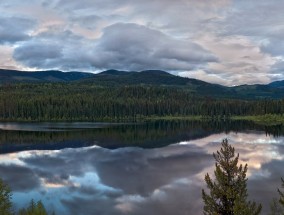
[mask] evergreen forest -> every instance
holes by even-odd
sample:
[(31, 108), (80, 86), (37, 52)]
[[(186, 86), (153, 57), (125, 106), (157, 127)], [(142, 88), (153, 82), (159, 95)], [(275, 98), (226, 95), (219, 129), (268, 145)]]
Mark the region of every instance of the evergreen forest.
[(197, 95), (183, 88), (145, 85), (131, 86), (132, 85), (120, 86), (105, 86), (88, 83), (83, 84), (74, 83), (25, 83), (4, 85), (0, 86), (0, 120), (5, 121), (107, 121), (137, 121), (145, 118), (166, 117), (175, 117), (198, 116), (201, 118), (228, 118), (236, 116), (247, 116), (274, 115), (281, 116), (284, 112), (284, 99), (236, 99), (212, 97), (208, 96)]

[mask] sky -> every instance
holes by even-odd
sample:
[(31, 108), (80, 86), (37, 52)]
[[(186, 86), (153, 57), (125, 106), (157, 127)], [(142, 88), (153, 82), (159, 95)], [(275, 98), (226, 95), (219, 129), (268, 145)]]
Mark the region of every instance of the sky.
[(129, 71), (138, 71), (152, 69), (164, 70), (176, 75), (204, 80), (208, 82), (231, 86), (243, 84), (264, 84), (284, 79), (284, 15), (284, 0), (154, 0), (20, 0), (0, 0), (0, 69), (14, 69), (30, 71), (56, 69), (64, 71), (100, 72), (109, 69), (113, 69)]

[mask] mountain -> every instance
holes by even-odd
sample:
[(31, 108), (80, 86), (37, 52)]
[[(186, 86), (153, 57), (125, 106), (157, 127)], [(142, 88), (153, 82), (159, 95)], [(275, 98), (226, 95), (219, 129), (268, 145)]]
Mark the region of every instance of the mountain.
[[(186, 85), (189, 81), (189, 79), (178, 76), (176, 76), (166, 72), (158, 70), (149, 70), (138, 72), (129, 72), (113, 70), (108, 70), (97, 74), (92, 77), (87, 78), (80, 81), (85, 82), (103, 84), (107, 84), (111, 83), (111, 85), (137, 85), (141, 84), (148, 85), (158, 85), (179, 86)], [(203, 84), (205, 82), (194, 79), (190, 81), (197, 83)]]
[(64, 82), (73, 81), (92, 76), (93, 74), (89, 73), (75, 72), (63, 72), (54, 70), (46, 71), (40, 71), (30, 72), (24, 71), (10, 70), (6, 70), (0, 69), (0, 84), (11, 83), (16, 83), (29, 82), (27, 83), (34, 82)]
[(243, 99), (257, 99), (272, 98), (270, 99), (283, 98), (284, 96), (284, 81), (276, 82), (266, 85), (254, 84), (256, 85), (244, 85), (233, 87), (228, 87), (216, 84), (213, 84), (199, 80), (195, 79), (182, 77), (173, 75), (164, 71), (156, 70), (149, 70), (138, 72), (129, 72), (114, 70), (108, 70), (90, 77), (81, 79), (78, 81), (81, 83), (89, 83), (106, 86), (114, 86), (137, 85), (149, 85), (169, 87), (177, 87), (192, 92), (193, 94), (210, 97), (226, 98)]
[(284, 88), (284, 80), (280, 81), (276, 81), (269, 84), (270, 87), (275, 88)]
[(273, 99), (284, 98), (284, 81), (278, 81), (265, 85), (256, 84), (254, 85), (244, 85), (233, 87), (228, 87), (216, 84), (213, 84), (195, 79), (177, 76), (160, 70), (148, 70), (137, 72), (132, 71), (130, 72), (114, 70), (108, 70), (97, 74), (78, 72), (64, 72), (53, 70), (49, 71), (29, 72), (25, 72), (13, 70), (0, 70), (0, 84), (11, 83), (21, 83), (44, 82), (72, 82), (75, 84), (92, 84), (104, 86), (109, 86), (113, 87), (131, 85), (144, 85), (159, 86), (175, 88), (180, 88), (199, 96), (203, 96), (217, 98), (251, 99)]
[(94, 83), (104, 85), (104, 84), (113, 86), (116, 85), (147, 85), (170, 86), (190, 86), (191, 88), (195, 88), (201, 86), (211, 87), (222, 89), (227, 88), (217, 84), (213, 84), (205, 82), (200, 80), (173, 75), (167, 72), (159, 70), (147, 70), (139, 72), (129, 72), (113, 70), (108, 70), (97, 74), (91, 77), (85, 78), (80, 80), (80, 82), (90, 83)]

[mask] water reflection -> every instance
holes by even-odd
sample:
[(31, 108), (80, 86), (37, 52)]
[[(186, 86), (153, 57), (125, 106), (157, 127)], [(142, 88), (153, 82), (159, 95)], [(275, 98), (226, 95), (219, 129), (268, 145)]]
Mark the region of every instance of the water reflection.
[(36, 150), (2, 154), (0, 158), (0, 176), (11, 185), (17, 207), (25, 205), (30, 198), (42, 199), (46, 206), (60, 214), (111, 214), (115, 215), (130, 214), (140, 215), (145, 214), (195, 214), (202, 214), (201, 188), (205, 186), (203, 179), (206, 172), (213, 173), (214, 164), (211, 153), (219, 149), (222, 138), (228, 138), (240, 154), (241, 162), (249, 163), (249, 180), (248, 187), (251, 199), (262, 202), (264, 206), (263, 214), (267, 214), (268, 205), (273, 196), (277, 195), (276, 189), (280, 184), (280, 177), (284, 175), (283, 169), (284, 161), (284, 138), (268, 136), (263, 132), (256, 133), (252, 132), (240, 133), (231, 132), (210, 135), (204, 138), (188, 141), (179, 142), (162, 148), (146, 149), (134, 147), (121, 148), (112, 150), (94, 146), (82, 148), (40, 151)]
[(284, 127), (279, 125), (268, 127), (256, 125), (252, 123), (237, 121), (214, 121), (210, 122), (188, 121), (156, 121), (156, 122), (133, 124), (118, 124), (96, 123), (0, 123), (0, 153), (8, 153), (27, 150), (58, 150), (66, 148), (77, 148), (97, 145), (105, 148), (114, 149), (123, 147), (136, 146), (146, 148), (152, 148), (163, 147), (173, 143), (203, 138), (209, 135), (222, 132), (227, 133), (231, 131), (237, 132), (244, 131), (265, 131), (267, 135), (279, 136), (284, 135)]

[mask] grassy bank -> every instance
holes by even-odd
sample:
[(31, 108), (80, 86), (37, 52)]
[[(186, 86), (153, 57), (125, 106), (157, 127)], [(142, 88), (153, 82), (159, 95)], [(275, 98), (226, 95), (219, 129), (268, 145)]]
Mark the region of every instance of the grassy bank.
[(205, 119), (201, 116), (197, 115), (195, 116), (152, 116), (141, 118), (142, 121), (147, 121), (164, 120), (182, 120), (195, 121), (199, 121)]
[(265, 125), (271, 125), (284, 124), (284, 115), (271, 114), (267, 114), (265, 115), (247, 116), (234, 116), (230, 118), (233, 120), (242, 120), (253, 121), (255, 123)]
[(257, 124), (264, 125), (268, 125), (266, 126), (273, 125), (284, 124), (284, 115), (271, 114), (267, 114), (265, 115), (261, 115), (237, 116), (227, 117), (213, 116), (215, 117), (207, 116), (199, 116), (201, 115), (195, 116), (161, 116), (163, 117), (156, 116), (146, 117), (142, 119), (144, 120), (183, 120), (196, 121), (200, 121), (223, 120), (233, 120), (251, 121)]
[(126, 123), (141, 122), (161, 120), (165, 120), (169, 121), (174, 120), (199, 121), (213, 121), (236, 120), (251, 121), (257, 124), (266, 125), (271, 125), (284, 124), (284, 115), (270, 114), (266, 114), (268, 115), (264, 115), (236, 116), (227, 117), (221, 116), (203, 116), (199, 115), (179, 116), (141, 116), (134, 118), (124, 117), (126, 118), (115, 118), (113, 119), (109, 117), (105, 118), (99, 118), (95, 120), (93, 120), (81, 118), (58, 120), (53, 119), (49, 120), (32, 120), (14, 119), (8, 120), (10, 119), (1, 120), (0, 118), (0, 122), (95, 122), (118, 123)]

